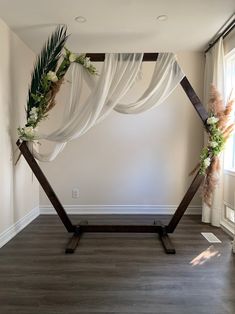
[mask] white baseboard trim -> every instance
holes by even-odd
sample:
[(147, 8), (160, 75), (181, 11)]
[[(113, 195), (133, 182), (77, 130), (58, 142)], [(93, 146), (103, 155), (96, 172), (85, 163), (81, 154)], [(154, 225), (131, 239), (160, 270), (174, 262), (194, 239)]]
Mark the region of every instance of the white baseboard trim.
[[(174, 214), (177, 207), (176, 205), (63, 205), (67, 213), (72, 215), (76, 215), (83, 214), (81, 215), (90, 214), (148, 214), (164, 214), (162, 215)], [(202, 211), (202, 206), (198, 205), (190, 205), (185, 213), (188, 215), (200, 215)], [(40, 214), (57, 214), (52, 205), (40, 205)]]
[[(75, 215), (104, 214), (147, 214), (164, 214), (166, 215), (174, 213), (177, 207), (176, 205), (64, 205), (66, 212), (71, 215)], [(53, 205), (41, 205), (40, 207), (36, 207), (18, 221), (11, 226), (0, 234), (0, 248), (4, 246), (8, 242), (30, 223), (41, 214), (46, 215), (56, 214), (56, 212), (52, 206)], [(190, 205), (185, 213), (188, 215), (200, 215), (202, 209), (200, 205)]]
[(223, 218), (222, 217), (220, 224), (221, 228), (232, 238), (234, 238), (235, 231), (234, 228), (234, 224), (230, 222)]
[(40, 211), (38, 205), (23, 217), (7, 229), (1, 233), (0, 234), (0, 248), (3, 246), (15, 236), (30, 223), (36, 218), (40, 215)]

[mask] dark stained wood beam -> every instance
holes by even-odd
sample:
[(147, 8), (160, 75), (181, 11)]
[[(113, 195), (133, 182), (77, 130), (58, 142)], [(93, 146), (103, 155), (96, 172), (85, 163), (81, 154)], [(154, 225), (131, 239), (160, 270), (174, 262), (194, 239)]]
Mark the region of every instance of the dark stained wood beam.
[(168, 235), (166, 229), (167, 227), (160, 222), (162, 221), (154, 221), (154, 225), (155, 225), (159, 228), (158, 235), (159, 233), (159, 238), (166, 253), (169, 254), (175, 254), (176, 252), (174, 247), (171, 241), (171, 240)]
[(80, 226), (76, 226), (76, 229), (72, 237), (66, 247), (65, 252), (67, 254), (73, 254), (75, 251), (79, 243), (81, 236), (82, 235)]
[(170, 233), (173, 233), (178, 224), (183, 216), (188, 207), (188, 206), (199, 188), (204, 179), (204, 176), (199, 174), (199, 172), (198, 172), (191, 184), (185, 195), (182, 200), (176, 211), (171, 220), (166, 228), (166, 231)]
[[(105, 58), (105, 53), (87, 53), (86, 56), (89, 57), (92, 62), (103, 62)], [(151, 61), (153, 62), (157, 60), (158, 54), (159, 53), (144, 53), (143, 61), (146, 62), (151, 62)]]
[(163, 231), (159, 233), (159, 237), (166, 254), (176, 254), (176, 251), (166, 231), (165, 230), (164, 228)]
[(24, 157), (34, 174), (38, 180), (41, 186), (45, 192), (53, 206), (68, 232), (73, 232), (76, 230), (76, 226), (73, 225), (62, 205), (53, 189), (52, 188), (49, 182), (33, 156), (30, 151), (27, 145), (27, 142), (19, 140), (16, 143), (19, 148), (20, 151)]
[(207, 120), (209, 116), (207, 111), (203, 105), (189, 81), (186, 76), (181, 80), (181, 82), (180, 83), (182, 87), (192, 104), (196, 111), (203, 123), (205, 128), (207, 129), (207, 127), (206, 120)]
[(85, 232), (89, 232), (94, 233), (98, 232), (109, 233), (158, 233), (160, 229), (160, 226), (154, 225), (106, 225), (91, 225), (87, 224), (89, 225), (79, 225), (80, 228), (82, 233)]

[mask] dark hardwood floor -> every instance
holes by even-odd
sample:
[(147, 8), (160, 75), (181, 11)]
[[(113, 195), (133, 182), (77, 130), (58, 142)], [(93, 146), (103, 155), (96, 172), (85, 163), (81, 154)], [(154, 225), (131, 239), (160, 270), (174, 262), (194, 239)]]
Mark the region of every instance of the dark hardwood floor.
[[(149, 234), (84, 234), (75, 255), (64, 255), (64, 249), (70, 236), (65, 231), (57, 216), (40, 216), (12, 240), (0, 250), (0, 314), (7, 314), (89, 314), (159, 314), (228, 314), (235, 314), (235, 257), (231, 252), (231, 240), (222, 230), (200, 223), (200, 218), (195, 216), (184, 216), (176, 231), (171, 237), (177, 251), (177, 255), (165, 255), (157, 235)], [(124, 216), (89, 216), (89, 223), (124, 223)], [(151, 223), (155, 217), (151, 216), (126, 216), (125, 223)], [(202, 231), (214, 232), (222, 240), (222, 244), (210, 244), (200, 235)], [(80, 217), (72, 217), (74, 222), (79, 221)]]

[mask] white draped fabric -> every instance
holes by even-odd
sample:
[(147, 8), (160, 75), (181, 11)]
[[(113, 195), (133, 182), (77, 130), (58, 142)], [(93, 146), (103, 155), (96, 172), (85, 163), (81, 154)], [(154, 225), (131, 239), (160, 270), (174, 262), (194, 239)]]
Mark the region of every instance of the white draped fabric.
[[(140, 113), (155, 107), (162, 103), (172, 92), (180, 82), (184, 76), (182, 71), (177, 62), (175, 55), (171, 53), (159, 53), (150, 83), (148, 87), (141, 97), (134, 102), (127, 104), (123, 104), (122, 100), (137, 80), (140, 70), (142, 62), (143, 54), (137, 53), (135, 54), (106, 54), (102, 69), (99, 76), (90, 76), (83, 67), (75, 63), (71, 64), (72, 70), (72, 80), (70, 98), (69, 102), (65, 107), (65, 112), (61, 122), (61, 127), (49, 134), (39, 133), (38, 138), (48, 140), (56, 143), (54, 150), (48, 154), (42, 154), (33, 149), (33, 153), (36, 158), (41, 161), (51, 161), (60, 153), (65, 146), (67, 142), (79, 137), (85, 133), (92, 127), (103, 119), (113, 110), (121, 113), (130, 114), (135, 114)], [(81, 93), (84, 81), (90, 86), (90, 94), (84, 103), (81, 99)]]
[[(224, 56), (223, 39), (221, 38), (215, 46), (211, 48), (209, 52), (206, 55), (205, 75), (204, 84), (204, 103), (207, 104), (210, 96), (210, 92), (211, 84), (214, 84), (224, 99)], [(220, 226), (221, 217), (221, 213), (223, 206), (223, 154), (221, 154), (220, 159), (221, 168), (218, 175), (220, 184), (216, 188), (213, 194), (212, 206), (210, 207), (203, 203), (202, 218), (202, 222), (210, 223), (215, 226)], [(207, 145), (207, 138), (205, 141)]]

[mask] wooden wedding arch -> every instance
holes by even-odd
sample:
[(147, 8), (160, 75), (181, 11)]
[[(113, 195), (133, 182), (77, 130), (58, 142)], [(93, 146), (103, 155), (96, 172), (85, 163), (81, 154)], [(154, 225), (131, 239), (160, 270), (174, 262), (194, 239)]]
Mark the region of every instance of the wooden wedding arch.
[[(73, 253), (77, 247), (81, 237), (84, 232), (91, 232), (96, 233), (100, 232), (104, 233), (105, 232), (109, 233), (113, 232), (126, 233), (153, 233), (158, 234), (164, 249), (167, 254), (175, 254), (176, 252), (174, 247), (168, 235), (168, 234), (173, 233), (188, 207), (191, 201), (204, 179), (204, 175), (197, 173), (179, 205), (167, 226), (158, 221), (154, 221), (153, 225), (90, 225), (85, 222), (77, 224), (73, 224), (60, 201), (46, 177), (27, 146), (27, 142), (19, 139), (17, 145), (25, 159), (35, 175), (57, 213), (68, 232), (74, 234), (67, 245), (65, 251), (67, 253)], [(182, 87), (196, 111), (203, 123), (206, 130), (207, 128), (206, 121), (208, 117), (208, 114), (186, 76), (180, 82)], [(103, 62), (106, 54), (99, 53), (97, 54), (85, 54), (94, 62)], [(143, 59), (145, 62), (157, 60), (158, 54), (156, 53), (145, 53)]]

